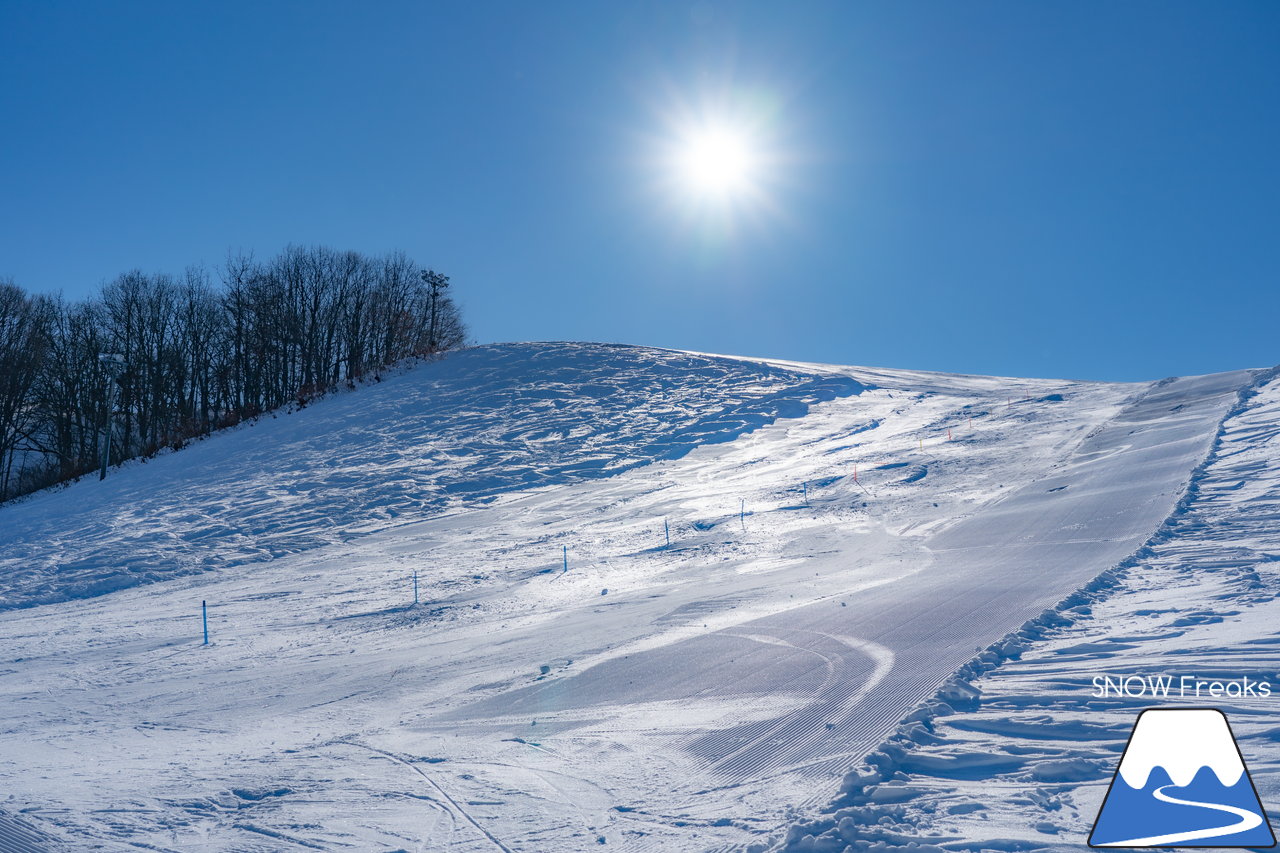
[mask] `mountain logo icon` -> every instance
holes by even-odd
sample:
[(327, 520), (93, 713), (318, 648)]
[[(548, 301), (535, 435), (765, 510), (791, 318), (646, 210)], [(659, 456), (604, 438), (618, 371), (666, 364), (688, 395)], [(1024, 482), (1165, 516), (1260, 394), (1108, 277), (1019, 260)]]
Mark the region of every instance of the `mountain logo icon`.
[(1157, 708), (1143, 711), (1138, 717), (1089, 838), (1088, 846), (1100, 848), (1169, 847), (1263, 848), (1275, 846), (1276, 840), (1225, 715), (1215, 708)]

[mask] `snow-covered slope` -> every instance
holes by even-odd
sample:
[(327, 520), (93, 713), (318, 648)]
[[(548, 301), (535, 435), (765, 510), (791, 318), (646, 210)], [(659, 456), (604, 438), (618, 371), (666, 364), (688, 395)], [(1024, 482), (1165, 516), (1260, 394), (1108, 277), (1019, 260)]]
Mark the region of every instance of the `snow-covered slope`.
[[(1141, 550), (967, 665), (962, 677), (929, 701), (869, 756), (871, 762), (849, 773), (833, 808), (795, 824), (776, 849), (802, 851), (912, 846), (921, 851), (1041, 850), (1072, 851), (1083, 848), (1138, 713), (1149, 707), (1215, 707), (1227, 713), (1254, 783), (1274, 826), (1280, 826), (1280, 729), (1274, 720), (1280, 692), (1280, 373), (1260, 372), (1222, 424), (1211, 454), (1196, 471), (1180, 503)], [(1167, 750), (1163, 762), (1182, 782), (1208, 762), (1181, 749)], [(1143, 780), (1153, 758), (1120, 769), (1133, 785)], [(1130, 683), (1132, 690), (1101, 692), (1094, 678)], [(1213, 768), (1224, 785), (1238, 775), (1236, 763)]]
[(846, 376), (805, 373), (743, 361), (635, 347), (540, 344), (474, 348), (396, 376), (364, 390), (317, 403), (306, 415), (269, 416), (235, 431), (119, 472), (102, 484), (90, 480), (13, 505), (0, 519), (0, 609), (78, 598), (190, 572), (277, 558), (462, 506), (488, 501), (505, 492), (612, 475), (655, 460), (679, 458), (695, 446), (731, 440), (778, 418), (802, 416), (811, 403), (856, 393), (863, 387)]
[[(971, 377), (730, 359), (629, 347), (531, 343), (473, 350), (94, 481), (0, 510), (0, 582), (10, 606), (49, 602), (0, 614), (0, 791), (0, 823), (80, 845), (191, 851), (308, 849), (565, 851), (595, 849), (690, 851), (768, 841), (798, 809), (826, 802), (852, 767), (973, 654), (1136, 551), (1175, 509), (1250, 372), (1132, 385)], [(200, 645), (200, 601), (209, 601), (211, 645)], [(414, 572), (423, 604), (412, 605)]]

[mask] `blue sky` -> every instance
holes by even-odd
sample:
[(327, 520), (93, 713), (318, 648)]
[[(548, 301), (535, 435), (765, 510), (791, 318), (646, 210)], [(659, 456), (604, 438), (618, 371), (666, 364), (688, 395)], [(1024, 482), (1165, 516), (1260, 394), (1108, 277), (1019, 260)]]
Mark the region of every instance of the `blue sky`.
[[(1280, 362), (1280, 4), (1156, 2), (438, 3), (64, 3), (0, 1), (0, 272), (31, 290), (82, 296), (125, 269), (178, 272), (189, 263), (219, 264), (229, 247), (270, 255), (291, 241), (378, 253), (395, 248), (452, 276), (475, 340), (585, 339), (833, 362), (1021, 375), (1135, 380)], [(682, 187), (670, 156), (691, 123), (748, 123), (758, 164), (749, 194), (711, 203)]]

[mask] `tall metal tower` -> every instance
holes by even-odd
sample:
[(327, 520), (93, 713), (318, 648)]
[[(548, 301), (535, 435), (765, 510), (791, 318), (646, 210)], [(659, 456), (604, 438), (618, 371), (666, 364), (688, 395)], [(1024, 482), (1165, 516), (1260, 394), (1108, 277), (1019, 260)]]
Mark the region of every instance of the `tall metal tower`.
[(101, 444), (101, 457), (100, 480), (105, 480), (110, 458), (111, 439), (113, 428), (113, 417), (120, 378), (127, 366), (124, 357), (119, 354), (99, 354), (99, 363), (107, 376), (106, 387), (106, 412)]

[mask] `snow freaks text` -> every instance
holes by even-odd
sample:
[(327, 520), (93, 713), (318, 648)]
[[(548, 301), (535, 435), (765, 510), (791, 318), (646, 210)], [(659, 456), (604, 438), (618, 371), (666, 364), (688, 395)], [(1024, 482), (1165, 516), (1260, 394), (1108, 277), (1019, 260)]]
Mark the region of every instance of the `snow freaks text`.
[(1137, 697), (1146, 696), (1164, 698), (1219, 698), (1223, 697), (1240, 698), (1269, 698), (1272, 694), (1270, 682), (1253, 680), (1247, 676), (1232, 680), (1209, 680), (1190, 675), (1173, 676), (1169, 675), (1103, 675), (1095, 675), (1092, 679), (1094, 699), (1112, 696)]

